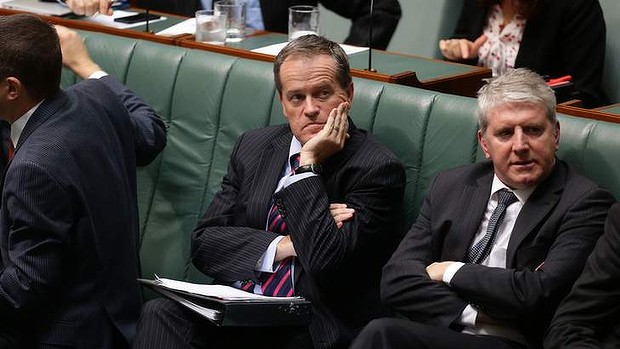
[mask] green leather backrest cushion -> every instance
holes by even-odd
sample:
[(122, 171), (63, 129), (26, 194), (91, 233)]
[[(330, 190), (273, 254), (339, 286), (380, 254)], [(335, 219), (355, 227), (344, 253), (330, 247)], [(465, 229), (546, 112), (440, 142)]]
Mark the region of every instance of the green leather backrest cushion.
[[(90, 32), (81, 32), (92, 56), (109, 73), (117, 77), (157, 110), (168, 126), (168, 145), (150, 166), (138, 170), (138, 197), (142, 238), (141, 253), (143, 277), (149, 277), (155, 274), (174, 278), (209, 281), (192, 267), (189, 252), (190, 233), (217, 191), (226, 171), (229, 155), (238, 136), (247, 130), (285, 122), (279, 100), (273, 83), (272, 64), (213, 53)], [(362, 79), (354, 79), (355, 94), (351, 115), (358, 127), (368, 129), (400, 158), (406, 170), (407, 182), (403, 214), (408, 226), (415, 220), (430, 180), (441, 169), (482, 160), (483, 156), (476, 139), (475, 99)], [(560, 156), (568, 160), (587, 175), (620, 197), (620, 125), (565, 116), (560, 116), (562, 127)], [(76, 77), (65, 69), (62, 78), (63, 87), (75, 83)]]

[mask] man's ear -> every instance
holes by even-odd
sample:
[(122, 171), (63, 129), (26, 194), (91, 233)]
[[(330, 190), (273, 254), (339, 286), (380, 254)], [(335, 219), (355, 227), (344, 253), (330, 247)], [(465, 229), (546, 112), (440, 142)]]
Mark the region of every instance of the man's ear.
[(559, 121), (556, 121), (554, 136), (555, 149), (556, 151), (559, 149), (560, 133), (560, 125)]
[(353, 82), (351, 82), (347, 88), (347, 95), (348, 101), (351, 105), (352, 99), (353, 101), (354, 89)]
[(24, 94), (24, 87), (20, 80), (14, 77), (7, 77), (4, 81), (6, 85), (5, 88), (7, 89), (6, 92), (5, 90), (7, 99), (11, 101), (11, 100), (15, 100), (17, 99)]
[(478, 130), (477, 135), (479, 144), (483, 151), (486, 159), (490, 159), (490, 155), (488, 150), (488, 146), (486, 142), (485, 136), (481, 130)]

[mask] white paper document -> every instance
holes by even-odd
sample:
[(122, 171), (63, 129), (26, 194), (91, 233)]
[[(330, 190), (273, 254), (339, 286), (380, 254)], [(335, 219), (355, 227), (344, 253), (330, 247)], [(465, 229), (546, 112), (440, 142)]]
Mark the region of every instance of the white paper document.
[[(251, 50), (254, 52), (266, 54), (276, 56), (289, 42), (285, 42), (266, 46)], [(343, 44), (339, 44), (343, 49), (347, 55), (361, 52), (369, 50), (367, 47), (361, 47)]]
[[(91, 17), (85, 17), (85, 21), (90, 21), (110, 27), (121, 29), (124, 29), (144, 25), (146, 24), (146, 21), (128, 24), (126, 23), (115, 22), (114, 19), (119, 18), (135, 15), (138, 13), (122, 10), (114, 10), (111, 16), (101, 14), (97, 14)], [(168, 19), (162, 15), (159, 19), (150, 20), (149, 23), (153, 23), (161, 21)]]
[(254, 294), (232, 287), (221, 285), (198, 284), (163, 278), (156, 278), (156, 281), (159, 286), (173, 290), (177, 290), (205, 296), (213, 297), (221, 299), (234, 301), (239, 300), (257, 300), (271, 302), (278, 302), (302, 299), (299, 297), (272, 297)]
[(209, 319), (213, 321), (217, 321), (221, 319), (222, 315), (221, 311), (216, 310), (199, 305), (170, 291), (163, 289), (159, 289), (159, 293), (160, 292), (167, 297), (176, 301), (188, 308)]
[(158, 35), (167, 36), (171, 36), (183, 34), (195, 34), (196, 26), (196, 21), (194, 17), (189, 19), (185, 20), (156, 33)]

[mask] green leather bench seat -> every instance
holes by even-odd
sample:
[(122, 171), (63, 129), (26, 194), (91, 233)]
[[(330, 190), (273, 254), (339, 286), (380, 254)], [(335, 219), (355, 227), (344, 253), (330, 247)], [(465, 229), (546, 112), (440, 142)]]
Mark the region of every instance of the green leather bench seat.
[[(235, 141), (242, 132), (267, 125), (285, 122), (272, 78), (272, 64), (213, 53), (90, 32), (82, 32), (91, 55), (108, 72), (117, 77), (154, 107), (168, 124), (168, 145), (154, 163), (139, 170), (138, 187), (142, 242), (141, 251), (143, 277), (150, 277), (154, 274), (179, 279), (208, 280), (192, 267), (189, 254), (190, 233), (213, 197), (227, 168), (228, 158)], [(483, 156), (476, 139), (475, 99), (355, 78), (355, 95), (351, 115), (357, 125), (372, 132), (400, 158), (406, 169), (407, 183), (403, 213), (409, 225), (415, 219), (430, 180), (441, 169), (482, 160)], [(562, 138), (559, 155), (620, 198), (620, 124), (616, 124), (561, 115)], [(62, 82), (65, 87), (77, 80), (72, 73), (64, 70)]]

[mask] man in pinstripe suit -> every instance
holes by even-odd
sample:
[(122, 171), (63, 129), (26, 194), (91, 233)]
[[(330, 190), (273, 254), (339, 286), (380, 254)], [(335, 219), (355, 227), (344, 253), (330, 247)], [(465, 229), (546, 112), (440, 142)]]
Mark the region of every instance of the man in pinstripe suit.
[[(136, 193), (136, 165), (146, 165), (154, 159), (166, 143), (165, 126), (153, 110), (118, 81), (105, 73), (89, 58), (81, 38), (74, 32), (62, 27), (54, 28), (36, 16), (28, 15), (0, 16), (0, 117), (11, 124), (10, 137), (15, 146), (13, 159), (9, 160), (3, 180), (0, 213), (0, 348), (77, 348), (120, 349), (128, 347), (135, 332), (142, 302), (139, 285), (136, 280), (139, 274), (138, 239), (138, 213)], [(63, 62), (84, 80), (64, 90), (59, 87)]]
[(410, 319), (382, 319), (371, 322), (355, 341), (351, 348), (462, 348), (509, 349), (541, 347), (543, 334), (559, 302), (568, 292), (584, 266), (587, 257), (601, 233), (607, 212), (614, 201), (612, 195), (581, 175), (555, 156), (559, 144), (560, 126), (555, 114), (556, 99), (554, 93), (540, 76), (526, 69), (515, 69), (490, 82), (478, 92), (479, 124), (478, 140), (489, 161), (462, 166), (439, 173), (431, 185), (417, 220), (383, 270), (381, 299)]
[[(355, 127), (347, 115), (354, 91), (347, 58), (340, 46), (322, 37), (310, 35), (292, 41), (276, 58), (274, 69), (276, 85), (288, 123), (249, 132), (241, 136), (232, 152), (227, 173), (218, 192), (192, 235), (193, 264), (201, 271), (213, 277), (217, 283), (240, 286), (249, 282), (260, 284), (262, 275), (272, 273), (280, 261), (292, 256), (296, 258), (293, 267), (294, 294), (312, 301), (313, 317), (308, 328), (217, 328), (168, 300), (153, 300), (144, 306), (134, 348), (178, 348), (203, 347), (346, 348), (359, 330), (371, 319), (385, 313), (379, 302), (378, 285), (381, 268), (395, 247), (400, 235), (399, 219), (405, 179), (402, 166), (392, 153), (374, 140), (370, 134)], [(289, 235), (279, 235), (266, 228), (268, 212), (275, 203), (288, 229)], [(288, 176), (288, 158), (300, 152), (299, 167)], [(253, 292), (261, 293), (261, 287), (252, 287)]]

